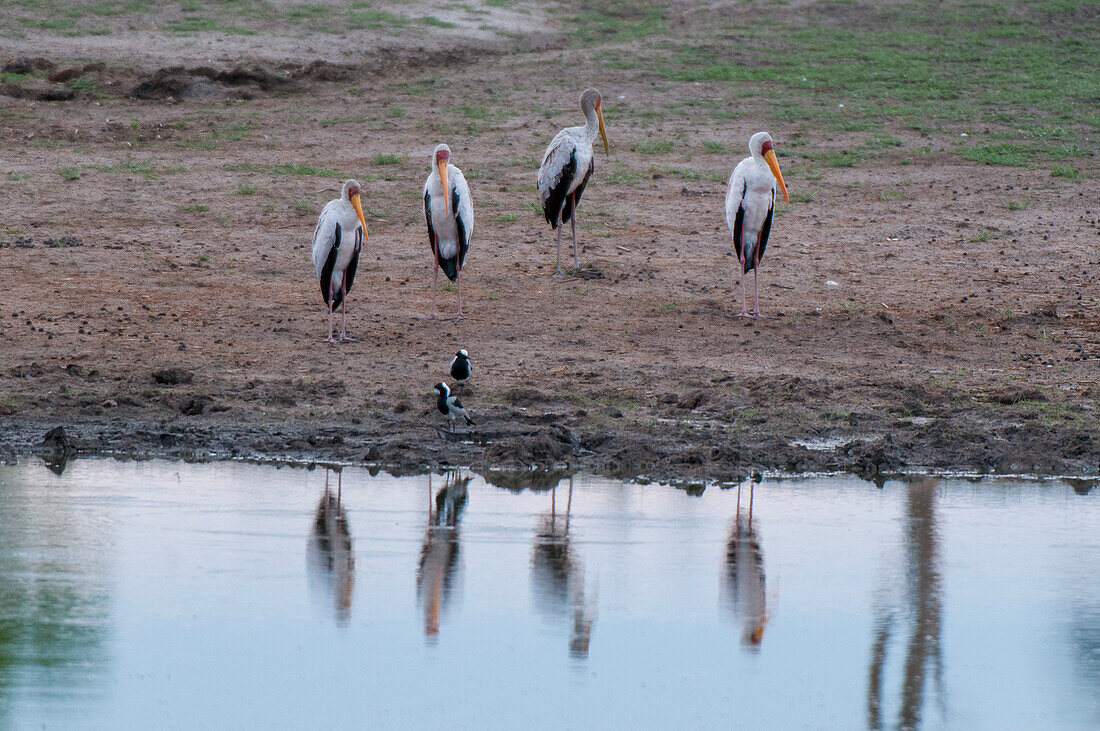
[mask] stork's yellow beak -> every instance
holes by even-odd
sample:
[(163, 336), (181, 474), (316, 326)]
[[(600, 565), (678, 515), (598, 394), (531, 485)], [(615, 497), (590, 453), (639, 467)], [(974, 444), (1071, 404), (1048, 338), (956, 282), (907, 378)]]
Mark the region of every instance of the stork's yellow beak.
[(450, 206), (451, 195), (449, 194), (447, 169), (449, 160), (440, 160), (436, 162), (442, 186), (445, 205), (445, 210), (448, 215), (451, 213)]
[(775, 153), (773, 149), (769, 149), (764, 156), (765, 160), (776, 179), (783, 195), (785, 203), (789, 204), (790, 202), (788, 193)]
[(367, 237), (367, 227), (365, 223), (364, 215), (362, 210), (360, 198), (360, 194), (355, 194), (351, 196), (351, 202), (363, 227), (364, 241)]
[(602, 138), (605, 149), (605, 154), (609, 159), (609, 146), (606, 134), (605, 125), (602, 111), (602, 107), (598, 105), (595, 110), (597, 114), (598, 120), (599, 132)]

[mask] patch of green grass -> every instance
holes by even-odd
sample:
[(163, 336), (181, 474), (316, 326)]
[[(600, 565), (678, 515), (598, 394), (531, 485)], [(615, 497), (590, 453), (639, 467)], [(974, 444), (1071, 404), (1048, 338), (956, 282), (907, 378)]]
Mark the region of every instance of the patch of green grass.
[(496, 222), (514, 222), (520, 218), (519, 214), (510, 212), (511, 213), (500, 214), (489, 217), (489, 221)]
[(206, 262), (210, 260), (210, 255), (205, 253), (199, 255), (199, 261), (204, 262)]
[(1018, 201), (1007, 199), (1002, 204), (1006, 209), (1014, 211), (1025, 210), (1029, 208), (1031, 204), (1030, 200), (1025, 198), (1025, 199)]
[(608, 182), (612, 184), (635, 185), (641, 180), (642, 176), (640, 173), (630, 171), (624, 166), (620, 165), (612, 172), (607, 177)]
[(390, 118), (403, 118), (406, 114), (406, 108), (402, 106), (394, 105), (388, 108), (386, 116)]
[(410, 25), (411, 19), (405, 16), (371, 8), (369, 3), (356, 3), (351, 9), (347, 11), (344, 17), (345, 28), (352, 30), (398, 28)]
[(66, 83), (73, 91), (88, 93), (95, 91), (97, 84), (96, 80), (91, 78), (75, 78)]
[(399, 165), (403, 163), (404, 159), (403, 155), (392, 153), (380, 153), (375, 156), (374, 160), (375, 164), (382, 165)]
[(187, 204), (177, 207), (182, 212), (205, 212), (209, 210), (209, 206), (205, 204)]
[(167, 22), (161, 27), (162, 31), (182, 34), (204, 32), (216, 32), (228, 35), (255, 35), (256, 31), (237, 26), (225, 25), (213, 18), (197, 17), (186, 17), (181, 19)]
[(888, 190), (881, 191), (879, 195), (880, 199), (885, 202), (900, 200), (905, 200), (907, 196), (904, 191), (896, 189), (886, 189)]
[(816, 196), (819, 191), (815, 190), (808, 193), (799, 192), (789, 193), (791, 203), (810, 203)]
[(238, 185), (233, 195), (244, 196), (249, 196), (255, 194), (257, 190), (256, 186), (242, 183)]
[(581, 5), (582, 9), (572, 20), (574, 41), (578, 46), (589, 47), (597, 42), (602, 44), (647, 39), (667, 30), (666, 5), (645, 0), (592, 0)]
[(315, 206), (309, 201), (300, 199), (294, 202), (293, 209), (300, 214), (307, 214), (312, 212)]
[(311, 176), (322, 177), (338, 177), (337, 171), (331, 168), (325, 167), (319, 167), (303, 164), (291, 163), (281, 164), (270, 169), (270, 173), (276, 175)]
[(1056, 165), (1052, 167), (1051, 174), (1052, 177), (1060, 177), (1072, 180), (1077, 180), (1080, 176), (1080, 172), (1078, 169), (1068, 165)]
[(852, 152), (846, 151), (839, 152), (832, 151), (824, 153), (821, 157), (822, 164), (832, 167), (854, 167), (856, 158)]
[(215, 136), (203, 136), (201, 137), (190, 137), (180, 141), (176, 144), (186, 149), (207, 150), (214, 150), (218, 148), (219, 143)]
[(664, 154), (672, 151), (674, 146), (671, 141), (663, 140), (640, 140), (631, 145), (632, 150), (641, 154)]
[(721, 142), (708, 140), (702, 143), (704, 151), (711, 154), (718, 154), (725, 153), (727, 150), (726, 145)]
[(80, 172), (79, 168), (74, 166), (75, 167), (65, 167), (58, 170), (57, 172), (65, 181), (74, 181), (80, 178)]
[(900, 139), (881, 133), (876, 133), (869, 136), (864, 143), (864, 147), (875, 150), (880, 149), (887, 149), (893, 147), (901, 147), (904, 143)]
[(982, 229), (974, 236), (968, 239), (971, 242), (983, 242), (996, 239), (1001, 236), (996, 232), (985, 229)]
[(456, 27), (456, 24), (440, 19), (434, 16), (426, 16), (418, 18), (419, 23), (432, 27), (445, 28), (452, 28)]
[(968, 160), (987, 164), (1013, 166), (1028, 166), (1032, 161), (1034, 153), (1033, 148), (1011, 143), (1000, 143), (1000, 144), (971, 148), (966, 148), (961, 151), (961, 155)]
[(131, 158), (126, 158), (113, 165), (89, 165), (89, 167), (103, 173), (120, 174), (131, 174), (140, 175), (148, 179), (155, 179), (156, 173), (152, 162), (148, 160), (135, 160)]

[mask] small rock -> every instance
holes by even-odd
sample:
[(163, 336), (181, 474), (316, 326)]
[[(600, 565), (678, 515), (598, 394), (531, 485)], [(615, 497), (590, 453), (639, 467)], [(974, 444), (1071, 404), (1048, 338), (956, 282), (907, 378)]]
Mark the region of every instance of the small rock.
[(80, 77), (83, 72), (81, 67), (68, 66), (56, 70), (47, 76), (49, 81), (55, 83), (64, 83)]
[(194, 373), (182, 368), (174, 367), (153, 371), (152, 376), (155, 383), (166, 385), (177, 385), (191, 383), (194, 377)]
[(3, 67), (2, 71), (6, 73), (21, 74), (27, 74), (39, 71), (49, 71), (54, 68), (54, 63), (42, 57), (20, 57), (10, 62)]

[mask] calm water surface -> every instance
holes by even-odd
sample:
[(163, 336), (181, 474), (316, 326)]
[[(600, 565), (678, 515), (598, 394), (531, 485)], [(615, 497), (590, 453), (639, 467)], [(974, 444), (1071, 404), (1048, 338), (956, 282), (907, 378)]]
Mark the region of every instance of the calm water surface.
[(1099, 728), (1100, 722), (1100, 491), (1082, 483), (942, 480), (874, 485), (847, 477), (791, 479), (693, 496), (678, 490), (582, 477), (561, 480), (554, 489), (505, 490), (467, 473), (400, 478), (353, 469), (335, 473), (229, 464), (79, 460), (59, 476), (33, 459), (0, 469), (0, 728), (328, 727), (631, 728)]

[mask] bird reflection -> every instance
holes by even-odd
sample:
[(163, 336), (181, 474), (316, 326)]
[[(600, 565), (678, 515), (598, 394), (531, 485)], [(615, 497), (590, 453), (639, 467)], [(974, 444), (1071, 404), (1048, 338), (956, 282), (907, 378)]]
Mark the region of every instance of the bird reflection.
[(750, 486), (747, 513), (741, 511), (741, 489), (738, 485), (736, 516), (732, 523), (726, 546), (725, 572), (723, 577), (724, 591), (733, 614), (742, 620), (741, 644), (754, 652), (759, 650), (768, 618), (766, 602), (766, 581), (763, 556), (759, 536), (753, 523), (753, 504), (755, 483)]
[(577, 658), (588, 657), (591, 634), (594, 622), (594, 611), (586, 598), (583, 563), (570, 543), (569, 529), (574, 480), (570, 475), (564, 515), (558, 511), (556, 485), (551, 490), (551, 508), (549, 513), (541, 517), (536, 531), (532, 559), (532, 577), (536, 606), (553, 620), (567, 620), (571, 612), (572, 624), (569, 646), (570, 655)]
[(309, 582), (313, 595), (323, 603), (333, 602), (336, 623), (346, 625), (350, 619), (354, 579), (355, 559), (349, 527), (341, 501), (341, 475), (337, 473), (337, 491), (334, 496), (330, 489), (328, 469), (326, 470), (324, 491), (316, 509), (307, 544), (306, 554)]
[(471, 477), (462, 478), (459, 470), (451, 470), (445, 474), (443, 487), (433, 497), (431, 473), (428, 479), (428, 523), (421, 549), (417, 577), (418, 596), (423, 605), (425, 635), (431, 642), (438, 641), (440, 614), (445, 611), (455, 584), (459, 557), (459, 525), (461, 514), (467, 502), (467, 487)]
[(903, 729), (914, 729), (920, 724), (929, 670), (942, 699), (942, 581), (939, 568), (940, 557), (935, 508), (938, 479), (924, 479), (908, 485), (905, 536), (905, 587), (903, 605), (894, 610), (884, 606), (879, 608), (869, 670), (867, 710), (868, 727), (875, 729), (882, 728), (883, 675), (897, 614), (908, 615), (910, 627), (905, 659), (901, 702), (897, 726)]

